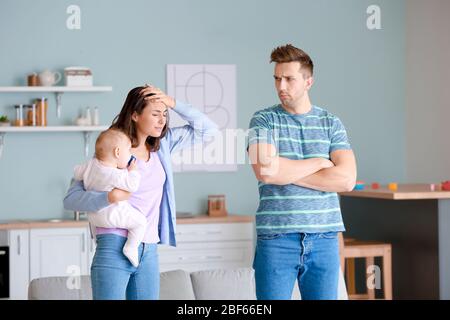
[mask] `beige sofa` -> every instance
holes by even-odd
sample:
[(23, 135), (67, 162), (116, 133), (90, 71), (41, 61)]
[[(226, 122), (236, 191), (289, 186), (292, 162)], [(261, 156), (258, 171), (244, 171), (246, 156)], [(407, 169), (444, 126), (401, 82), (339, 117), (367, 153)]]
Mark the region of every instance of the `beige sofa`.
[[(254, 270), (249, 268), (242, 268), (240, 269), (223, 269), (207, 270), (192, 272), (188, 272), (181, 270), (168, 271), (160, 273), (160, 300), (255, 300)], [(90, 276), (81, 276), (81, 278), (76, 280), (65, 277), (51, 277), (35, 279), (29, 285), (28, 295), (30, 300), (92, 300)], [(340, 279), (339, 288), (339, 299), (347, 299), (347, 293), (342, 279)], [(297, 286), (294, 291), (293, 298), (300, 298)]]

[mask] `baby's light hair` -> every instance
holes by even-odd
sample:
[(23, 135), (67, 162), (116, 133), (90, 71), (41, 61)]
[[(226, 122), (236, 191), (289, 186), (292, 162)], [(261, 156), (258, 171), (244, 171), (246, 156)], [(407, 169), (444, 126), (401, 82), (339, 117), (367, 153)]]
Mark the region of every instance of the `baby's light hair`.
[(95, 148), (95, 157), (100, 160), (105, 160), (113, 155), (114, 149), (119, 146), (122, 141), (126, 140), (131, 141), (126, 134), (120, 130), (116, 129), (109, 129), (100, 133), (96, 141)]

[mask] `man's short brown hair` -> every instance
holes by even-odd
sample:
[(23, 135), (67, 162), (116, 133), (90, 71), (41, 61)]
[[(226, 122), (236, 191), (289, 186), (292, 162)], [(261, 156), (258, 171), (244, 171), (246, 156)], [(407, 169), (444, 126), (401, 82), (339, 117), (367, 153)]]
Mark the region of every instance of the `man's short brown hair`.
[(300, 49), (290, 44), (278, 47), (273, 50), (271, 54), (271, 58), (270, 62), (282, 63), (295, 62), (299, 62), (301, 66), (301, 70), (307, 71), (308, 75), (312, 77), (313, 73), (314, 65), (310, 57), (307, 53)]

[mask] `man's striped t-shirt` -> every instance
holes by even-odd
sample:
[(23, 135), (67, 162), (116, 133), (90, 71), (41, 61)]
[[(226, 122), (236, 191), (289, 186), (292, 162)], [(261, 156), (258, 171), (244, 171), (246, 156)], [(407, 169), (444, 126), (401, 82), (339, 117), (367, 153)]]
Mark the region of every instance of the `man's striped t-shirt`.
[[(345, 128), (339, 118), (319, 107), (313, 105), (309, 112), (304, 114), (290, 114), (280, 104), (255, 112), (250, 122), (248, 144), (267, 143), (272, 144), (276, 147), (279, 156), (295, 160), (321, 157), (328, 159), (333, 151), (351, 149)], [(323, 192), (291, 184), (280, 186), (258, 182), (260, 200), (256, 215), (256, 227), (258, 235), (266, 234), (289, 233), (299, 232), (304, 233), (313, 233), (337, 231), (345, 231), (342, 219), (338, 195), (333, 192)]]

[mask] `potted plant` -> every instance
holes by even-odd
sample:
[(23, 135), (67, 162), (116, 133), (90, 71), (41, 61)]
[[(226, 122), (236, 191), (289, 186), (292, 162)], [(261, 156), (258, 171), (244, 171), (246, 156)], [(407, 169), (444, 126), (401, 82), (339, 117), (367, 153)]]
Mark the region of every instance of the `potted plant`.
[(7, 116), (3, 115), (1, 116), (0, 117), (0, 126), (10, 126), (10, 122)]

